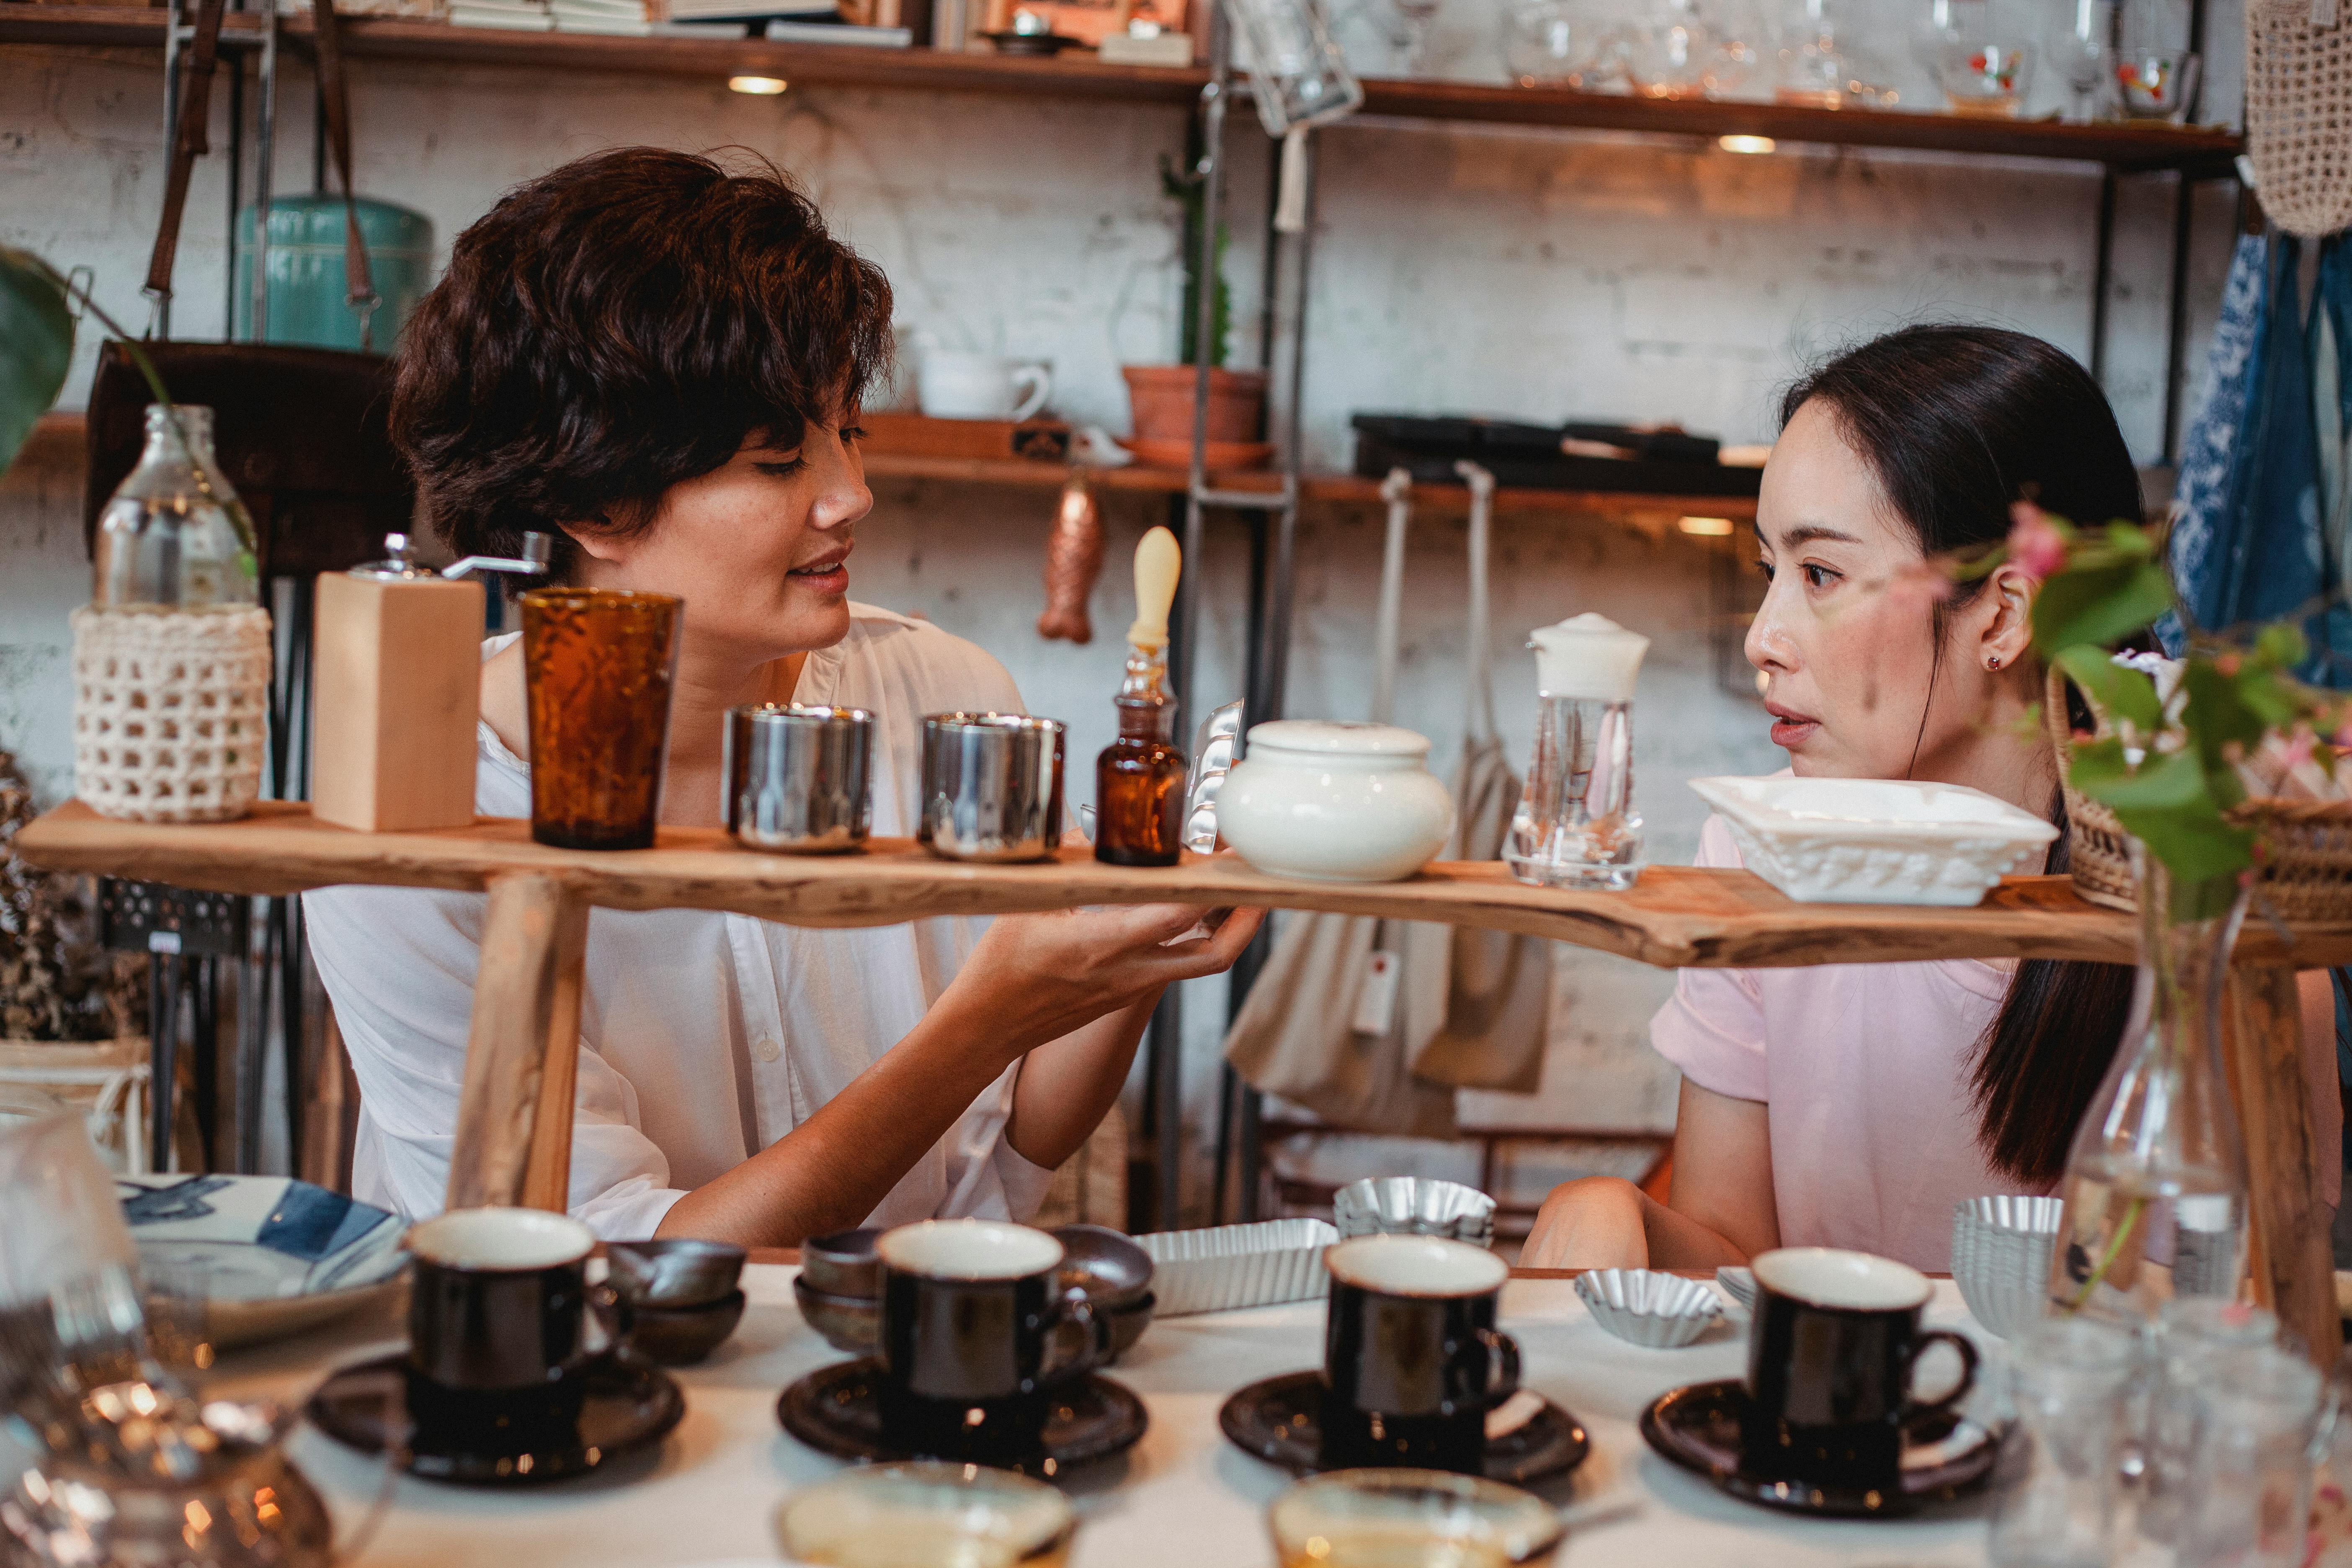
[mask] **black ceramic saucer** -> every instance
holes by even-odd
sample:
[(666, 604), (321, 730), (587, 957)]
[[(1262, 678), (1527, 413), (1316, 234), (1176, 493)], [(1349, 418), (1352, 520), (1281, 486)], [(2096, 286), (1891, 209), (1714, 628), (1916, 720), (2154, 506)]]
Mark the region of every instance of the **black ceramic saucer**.
[[(682, 1391), (665, 1371), (635, 1356), (610, 1355), (593, 1362), (579, 1374), (584, 1382), (580, 1413), (571, 1430), (551, 1440), (524, 1445), (520, 1451), (489, 1451), (460, 1433), (439, 1434), (421, 1429), (414, 1434), (405, 1469), (412, 1475), (430, 1479), (480, 1486), (531, 1485), (586, 1472), (662, 1438), (677, 1424), (685, 1409)], [(364, 1454), (380, 1454), (386, 1444), (384, 1379), (405, 1377), (404, 1352), (337, 1370), (310, 1396), (305, 1414), (326, 1435)]]
[[(1314, 1475), (1320, 1468), (1322, 1373), (1312, 1370), (1265, 1379), (1237, 1391), (1222, 1406), (1218, 1421), (1227, 1437), (1243, 1449), (1297, 1475)], [(1486, 1479), (1520, 1486), (1574, 1469), (1590, 1453), (1590, 1440), (1580, 1420), (1559, 1406), (1545, 1399), (1531, 1416), (1501, 1435), (1489, 1437), (1484, 1473)]]
[(1895, 1493), (1860, 1487), (1824, 1487), (1761, 1478), (1744, 1468), (1740, 1413), (1747, 1397), (1741, 1380), (1730, 1379), (1687, 1385), (1664, 1394), (1643, 1413), (1639, 1429), (1651, 1447), (1668, 1460), (1705, 1477), (1727, 1494), (1773, 1509), (1827, 1517), (1886, 1517), (1908, 1512), (1927, 1502), (1953, 1498), (1981, 1484), (1993, 1468), (2000, 1445), (1995, 1435), (1972, 1421), (1938, 1412), (1919, 1418), (1905, 1430), (1901, 1488)]
[[(871, 1357), (825, 1366), (789, 1385), (779, 1399), (778, 1418), (787, 1432), (809, 1447), (836, 1458), (862, 1461), (892, 1461), (921, 1457), (895, 1446), (883, 1430), (877, 1391), (882, 1365)], [(1049, 1477), (1067, 1468), (1112, 1456), (1134, 1445), (1147, 1429), (1148, 1416), (1140, 1398), (1120, 1384), (1096, 1373), (1060, 1386), (1045, 1423), (1039, 1454), (1026, 1458), (1008, 1458), (999, 1467)]]

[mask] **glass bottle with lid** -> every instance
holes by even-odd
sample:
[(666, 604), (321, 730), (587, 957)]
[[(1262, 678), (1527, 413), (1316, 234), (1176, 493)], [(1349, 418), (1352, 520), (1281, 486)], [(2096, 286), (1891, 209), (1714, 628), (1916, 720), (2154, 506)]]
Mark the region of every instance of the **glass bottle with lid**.
[(1181, 555), (1172, 533), (1156, 527), (1139, 544), (1136, 558), (1138, 616), (1128, 635), (1130, 647), (1122, 684), (1115, 701), (1118, 716), (1118, 739), (1100, 753), (1097, 764), (1096, 856), (1099, 861), (1128, 866), (1171, 866), (1178, 863), (1182, 847), (1186, 753), (1171, 742), (1177, 704), (1165, 686), (1167, 617), (1180, 572)]
[(137, 464), (106, 503), (97, 528), (92, 605), (98, 610), (139, 612), (245, 610), (257, 604), (257, 568), (250, 517), (216, 462), (213, 447), (213, 412), (208, 406), (157, 404), (147, 406), (145, 445)]

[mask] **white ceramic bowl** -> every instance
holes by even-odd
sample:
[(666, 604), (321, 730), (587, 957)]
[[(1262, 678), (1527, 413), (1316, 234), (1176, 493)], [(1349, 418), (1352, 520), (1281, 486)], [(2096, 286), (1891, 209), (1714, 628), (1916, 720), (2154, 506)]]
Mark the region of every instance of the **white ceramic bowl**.
[(1425, 768), (1430, 741), (1415, 732), (1392, 726), (1315, 721), (1275, 721), (1250, 728), (1244, 757), (1230, 771), (1217, 797), (1217, 824), (1222, 837), (1255, 868), (1269, 874), (1328, 881), (1380, 882), (1410, 878), (1437, 852), (1451, 833), (1454, 813), (1450, 791)]
[(2002, 1339), (2014, 1339), (2047, 1313), (2052, 1263), (2063, 1220), (2063, 1202), (2053, 1196), (2001, 1194), (1974, 1198), (1955, 1205), (1951, 1268), (1956, 1282), (1972, 1315), (1988, 1332)]
[(1762, 778), (1715, 777), (1692, 780), (1691, 786), (1722, 816), (1747, 868), (1795, 900), (1967, 907), (1976, 905), (2004, 874), (2035, 869), (2058, 831), (2053, 824), (1983, 792), (1956, 785), (1906, 781), (1781, 776)]

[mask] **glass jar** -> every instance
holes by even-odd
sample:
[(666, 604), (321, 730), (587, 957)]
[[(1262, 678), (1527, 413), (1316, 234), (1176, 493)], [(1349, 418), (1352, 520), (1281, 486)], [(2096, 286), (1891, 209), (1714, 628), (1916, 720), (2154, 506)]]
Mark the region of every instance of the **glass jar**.
[(113, 610), (246, 608), (257, 602), (253, 527), (245, 508), (218, 466), (213, 445), (213, 410), (200, 405), (150, 405), (145, 411), (146, 441), (138, 463), (110, 499), (100, 515), (96, 536), (92, 607)]
[(2060, 1192), (2066, 1205), (2050, 1283), (2053, 1309), (2145, 1322), (2156, 1320), (2169, 1299), (2236, 1296), (2247, 1262), (2248, 1175), (2242, 1143), (2221, 1057), (2221, 1003), (2231, 948), (2247, 907), (2248, 892), (2233, 882), (2181, 884), (2135, 839), (2132, 846), (2141, 918), (2140, 957), (2133, 1005), (2116, 1058), (2076, 1132)]
[(101, 815), (129, 820), (172, 822), (221, 821), (244, 816), (257, 796), (267, 736), (271, 648), (269, 618), (257, 605), (257, 570), (252, 523), (212, 453), (212, 410), (201, 406), (154, 405), (146, 409), (146, 442), (139, 461), (101, 510), (95, 543), (92, 603), (73, 615), (77, 790), (80, 799)]

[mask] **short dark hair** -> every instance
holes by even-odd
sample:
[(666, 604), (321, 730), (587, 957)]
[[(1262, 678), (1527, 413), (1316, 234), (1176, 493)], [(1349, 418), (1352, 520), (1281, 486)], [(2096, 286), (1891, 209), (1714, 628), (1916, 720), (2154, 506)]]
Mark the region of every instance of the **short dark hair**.
[(458, 553), (516, 554), (526, 530), (555, 532), (554, 574), (560, 581), (577, 562), (577, 549), (556, 525), (590, 523), (625, 534), (648, 525), (664, 491), (728, 462), (755, 430), (786, 439), (857, 399), (890, 361), (891, 289), (881, 271), (829, 234), (815, 206), (768, 163), (733, 174), (709, 156), (634, 146), (584, 156), (517, 187), (457, 238), (448, 269), (404, 329), (392, 416), (393, 437), (412, 466), (430, 523)]
[[(2024, 498), (2075, 522), (2141, 521), (2142, 503), (2137, 471), (2101, 386), (2077, 362), (2044, 341), (2011, 331), (1968, 325), (1919, 325), (1888, 334), (1842, 353), (1792, 386), (1782, 402), (1782, 424), (1816, 398), (1834, 414), (1843, 437), (1872, 468), (1889, 503), (1930, 555), (1972, 556), (2007, 537), (2012, 503)], [(2027, 960), (2020, 964), (1970, 1065), (1979, 1147), (1997, 1169), (2026, 1184), (2047, 1185), (2061, 1175), (2073, 1135), (2108, 1068), (2126, 1025), (2134, 979), (2129, 967), (2073, 961)], [(2049, 813), (2059, 832), (2043, 868), (2056, 874), (2069, 867), (2067, 813), (2058, 790)], [(1987, 579), (1979, 578), (1956, 590), (1958, 602), (1975, 596)], [(1938, 669), (1948, 613), (1937, 606)]]

